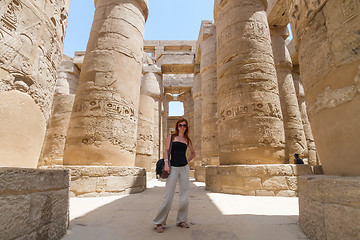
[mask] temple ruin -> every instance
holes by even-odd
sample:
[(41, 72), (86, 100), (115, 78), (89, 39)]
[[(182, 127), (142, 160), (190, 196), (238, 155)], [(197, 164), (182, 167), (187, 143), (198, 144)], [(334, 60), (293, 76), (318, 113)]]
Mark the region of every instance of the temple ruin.
[[(214, 192), (258, 196), (299, 197), (299, 221), (302, 231), (311, 239), (360, 239), (360, 227), (356, 223), (360, 217), (360, 164), (357, 153), (360, 143), (360, 0), (214, 0), (214, 23), (203, 19), (197, 40), (187, 41), (144, 40), (144, 28), (151, 7), (147, 0), (95, 0), (95, 14), (86, 52), (75, 52), (73, 59), (62, 53), (70, 0), (49, 1), (11, 0), (0, 1), (0, 211), (0, 239), (60, 239), (65, 235), (68, 224), (69, 197), (93, 197), (135, 193), (146, 190), (146, 180), (154, 178), (156, 161), (162, 157), (165, 139), (172, 132), (177, 117), (169, 116), (169, 103), (173, 101), (183, 102), (184, 116), (189, 122), (191, 138), (197, 155), (190, 165), (192, 177), (206, 184), (206, 189)], [(293, 157), (298, 152), (305, 164), (294, 164)], [(294, 39), (288, 40), (290, 23)]]

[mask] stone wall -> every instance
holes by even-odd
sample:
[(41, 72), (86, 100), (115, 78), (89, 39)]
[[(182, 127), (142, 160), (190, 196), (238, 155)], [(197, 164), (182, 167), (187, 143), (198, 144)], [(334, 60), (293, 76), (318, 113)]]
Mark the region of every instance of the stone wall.
[(312, 168), (308, 165), (282, 164), (271, 164), (267, 165), (234, 165), (228, 166), (224, 165), (220, 166), (206, 166), (206, 189), (215, 192), (247, 195), (254, 196), (270, 196), (293, 197), (297, 196), (298, 186), (297, 188), (298, 177), (302, 175), (307, 175), (312, 174)]
[(335, 240), (339, 239), (344, 240), (351, 240), (360, 239), (360, 181), (360, 177), (321, 176), (301, 176), (298, 183), (299, 189), (299, 200), (300, 214), (299, 219), (301, 228), (308, 237), (313, 240)]
[(60, 239), (66, 234), (66, 230), (68, 226), (69, 197), (69, 170), (46, 170), (18, 168), (0, 168), (0, 239)]

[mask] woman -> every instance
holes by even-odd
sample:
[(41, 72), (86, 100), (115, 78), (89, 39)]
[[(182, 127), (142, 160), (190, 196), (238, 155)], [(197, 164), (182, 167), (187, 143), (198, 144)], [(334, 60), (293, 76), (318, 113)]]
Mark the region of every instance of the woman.
[[(189, 132), (188, 121), (182, 118), (176, 122), (175, 128), (175, 132), (173, 135), (173, 139), (171, 153), (171, 160), (167, 159), (170, 145), (171, 135), (168, 136), (164, 152), (165, 168), (164, 166), (165, 171), (170, 172), (170, 174), (167, 179), (165, 193), (161, 206), (153, 222), (156, 225), (155, 230), (160, 233), (165, 231), (163, 225), (165, 225), (172, 203), (176, 185), (179, 179), (180, 189), (180, 197), (178, 214), (177, 219), (177, 226), (184, 228), (189, 228), (187, 221), (188, 204), (189, 184), (189, 169), (188, 162), (192, 160), (195, 156), (195, 152), (188, 134)], [(186, 152), (188, 146), (191, 152), (189, 159), (186, 159)]]

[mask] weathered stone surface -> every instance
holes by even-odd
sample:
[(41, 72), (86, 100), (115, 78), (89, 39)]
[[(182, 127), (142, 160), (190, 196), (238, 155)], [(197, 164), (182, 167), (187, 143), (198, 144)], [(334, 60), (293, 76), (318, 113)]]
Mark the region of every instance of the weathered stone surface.
[(37, 166), (41, 151), (42, 144), (45, 136), (46, 124), (44, 117), (39, 108), (31, 97), (24, 93), (17, 91), (7, 91), (5, 92), (0, 92), (0, 155), (0, 166), (5, 167), (21, 167), (34, 168)]
[(264, 1), (233, 0), (224, 2), (217, 0), (215, 4), (214, 14), (217, 38), (217, 72), (218, 112), (220, 161), (221, 165), (242, 164), (284, 163), (284, 134), (280, 102), (268, 23), (266, 17)]
[[(203, 20), (198, 41), (198, 50), (199, 52), (196, 56), (196, 61), (200, 63), (201, 85), (201, 128), (201, 166), (212, 165), (218, 165), (219, 149), (219, 145), (217, 137), (218, 135), (217, 119), (217, 84), (216, 61), (216, 26)], [(215, 162), (218, 164), (211, 164)]]
[(0, 168), (0, 239), (60, 239), (65, 235), (68, 224), (69, 198), (69, 171), (65, 170), (40, 170), (20, 168)]
[(38, 166), (63, 165), (63, 156), (65, 145), (65, 141), (68, 128), (78, 82), (79, 72), (78, 68), (74, 64), (71, 58), (65, 56), (60, 66), (53, 102), (51, 117), (48, 124), (46, 134), (42, 151)]
[(98, 0), (96, 6), (94, 20), (80, 76), (79, 83), (69, 127), (64, 155), (64, 165), (102, 165), (125, 166), (134, 166), (136, 150), (138, 113), (140, 93), (140, 84), (142, 68), (144, 29), (148, 8), (147, 1), (108, 1)]
[(289, 12), (287, 8), (286, 0), (267, 0), (268, 2), (268, 7), (266, 11), (268, 20), (270, 26), (287, 26), (289, 22)]
[(353, 224), (360, 221), (360, 177), (321, 176), (304, 176), (299, 178), (299, 200), (300, 214), (299, 219), (300, 225), (305, 234), (311, 239), (358, 239), (360, 235), (360, 228), (358, 224)]
[(199, 166), (195, 168), (195, 177), (196, 181), (203, 182), (205, 182), (206, 176), (206, 171), (205, 166)]
[(0, 92), (13, 90), (17, 90), (25, 93), (31, 96), (41, 111), (45, 122), (49, 118), (57, 73), (57, 69), (60, 63), (62, 56), (62, 50), (70, 3), (69, 0), (58, 1), (55, 3), (49, 3), (45, 1), (27, 1), (10, 0), (1, 2), (0, 19), (0, 68), (9, 73), (6, 78), (0, 77)]
[[(70, 191), (71, 196), (84, 197), (94, 197), (101, 196), (120, 195), (141, 192), (146, 189), (146, 171), (144, 168), (132, 167), (110, 166), (63, 166), (64, 169), (69, 169), (71, 174)], [(60, 168), (58, 165), (56, 168)]]
[(0, 196), (5, 196), (10, 193), (15, 194), (36, 192), (45, 191), (51, 191), (66, 188), (69, 186), (69, 175), (68, 171), (48, 170), (47, 171), (35, 169), (19, 168), (0, 168)]
[(293, 66), (293, 70), (292, 74), (297, 97), (303, 126), (307, 144), (308, 150), (308, 163), (313, 166), (316, 166), (320, 164), (320, 162), (317, 155), (314, 138), (313, 135), (309, 120), (308, 118), (307, 109), (305, 98), (305, 92), (301, 81), (299, 65), (295, 65), (297, 66)]
[(293, 80), (292, 75), (292, 62), (284, 40), (289, 36), (287, 27), (272, 27), (270, 30), (275, 63), (279, 88), (280, 100), (284, 124), (285, 138), (285, 161), (292, 164), (294, 154), (297, 153), (303, 158), (306, 164), (308, 161), (308, 149), (303, 125)]
[(360, 112), (358, 107), (360, 103), (359, 90), (360, 83), (359, 72), (360, 57), (359, 53), (360, 43), (357, 34), (359, 30), (360, 9), (358, 1), (340, 1), (332, 0), (312, 1), (288, 0), (291, 16), (290, 20), (293, 27), (295, 44), (299, 52), (299, 59), (301, 78), (305, 90), (309, 116), (318, 152), (324, 169), (325, 174), (332, 175), (357, 176), (360, 174), (360, 165), (357, 148), (360, 144), (359, 132), (360, 126)]
[(196, 72), (194, 75), (194, 80), (192, 92), (193, 92), (194, 110), (194, 121), (193, 126), (194, 130), (192, 140), (193, 146), (195, 150), (196, 148), (196, 155), (194, 159), (193, 158), (194, 165), (195, 167), (202, 166), (201, 145), (202, 147), (202, 78), (200, 72)]
[(168, 74), (189, 74), (193, 73), (194, 63), (194, 53), (189, 53), (169, 52), (165, 52), (160, 55), (158, 61), (160, 65), (161, 63), (161, 69), (163, 73)]
[[(274, 196), (293, 197), (297, 196), (298, 186), (298, 177), (301, 175), (312, 174), (310, 165), (280, 164), (269, 164), (267, 165), (231, 165), (209, 166), (205, 166), (206, 176), (206, 189), (211, 191), (227, 193), (248, 195), (265, 196)], [(303, 170), (298, 170), (297, 168), (301, 169)]]
[(159, 99), (161, 94), (160, 89), (159, 82), (161, 79), (160, 75), (151, 72), (144, 74), (142, 78), (139, 109), (139, 115), (137, 136), (137, 142), (136, 153), (135, 166), (145, 168), (149, 172), (155, 167), (153, 163), (154, 145), (154, 127), (155, 103), (155, 99)]

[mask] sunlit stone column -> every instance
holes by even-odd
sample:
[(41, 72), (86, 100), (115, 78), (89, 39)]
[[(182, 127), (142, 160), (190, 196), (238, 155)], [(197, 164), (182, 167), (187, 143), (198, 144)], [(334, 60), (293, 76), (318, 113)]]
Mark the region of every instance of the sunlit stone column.
[(296, 153), (300, 154), (301, 158), (306, 162), (308, 161), (308, 152), (306, 139), (296, 93), (292, 76), (292, 61), (288, 50), (286, 46), (285, 39), (289, 36), (288, 29), (285, 25), (284, 27), (271, 28), (271, 37), (278, 82), (281, 106), (284, 121), (285, 139), (285, 161), (293, 164), (294, 154)]
[(156, 102), (155, 99), (159, 99), (160, 95), (160, 91), (159, 82), (160, 75), (153, 72), (148, 72), (143, 75), (142, 81), (139, 110), (138, 131), (136, 157), (135, 166), (145, 168), (149, 172), (151, 171), (153, 159), (152, 157), (154, 154), (154, 144), (155, 135), (154, 137), (155, 121), (154, 117), (155, 115), (155, 106)]
[(0, 1), (0, 166), (35, 168), (38, 163), (46, 131), (46, 123), (50, 116), (58, 68), (62, 58), (62, 50), (70, 3), (70, 0), (57, 1), (50, 3), (48, 1), (12, 0)]
[(138, 113), (140, 93), (140, 84), (142, 69), (143, 46), (144, 36), (144, 26), (148, 12), (148, 5), (147, 0), (97, 0), (96, 5), (95, 15), (80, 77), (67, 137), (64, 159), (64, 164), (71, 165), (99, 165), (134, 166), (136, 150)]
[(202, 157), (201, 156), (201, 149), (202, 127), (202, 123), (201, 118), (202, 120), (201, 114), (202, 112), (201, 107), (202, 109), (201, 88), (201, 75), (199, 71), (199, 66), (197, 65), (195, 66), (196, 70), (194, 76), (193, 89), (194, 113), (194, 120), (192, 128), (194, 129), (193, 132), (192, 140), (193, 146), (196, 152), (196, 156), (193, 160), (194, 164), (194, 168), (195, 167), (201, 166)]
[(284, 163), (284, 132), (278, 87), (268, 24), (265, 10), (268, 2), (264, 0), (231, 0), (227, 1), (215, 0), (215, 18), (217, 41), (218, 110), (219, 126), (219, 134), (218, 138), (220, 151), (220, 165), (245, 164)]
[(318, 153), (326, 175), (360, 176), (360, 165), (358, 148), (360, 144), (360, 44), (359, 36), (360, 28), (360, 6), (359, 1), (350, 0), (346, 1), (333, 0), (317, 2), (306, 0), (294, 0), (289, 2), (292, 27), (297, 30), (294, 34), (295, 45), (299, 53), (299, 62), (302, 82), (304, 87), (310, 121)]
[(49, 120), (42, 152), (38, 166), (63, 165), (63, 158), (66, 136), (75, 97), (76, 89), (78, 85), (79, 70), (73, 62), (71, 58), (64, 56), (63, 60), (60, 66), (53, 102), (52, 114)]
[(204, 24), (202, 27), (206, 29), (204, 29), (201, 43), (199, 43), (201, 47), (201, 57), (200, 64), (201, 80), (202, 116), (202, 131), (201, 148), (202, 166), (211, 165), (219, 165), (219, 148), (217, 138), (218, 134), (217, 119), (217, 84), (216, 61), (216, 29), (214, 24)]
[(308, 163), (313, 166), (318, 165), (320, 164), (319, 160), (317, 156), (316, 148), (314, 138), (312, 132), (312, 131), (308, 117), (305, 96), (304, 89), (301, 81), (299, 65), (294, 65), (293, 68), (292, 73), (294, 84), (296, 90), (299, 108), (300, 110), (305, 135), (309, 154), (308, 155)]
[[(189, 135), (193, 142), (194, 140), (194, 101), (192, 96), (191, 91), (189, 91), (184, 94), (183, 93), (184, 115), (185, 119), (187, 119), (190, 127), (190, 130)], [(190, 161), (189, 165), (191, 169), (194, 169), (195, 162), (194, 161)], [(188, 156), (190, 155), (190, 151), (187, 151)]]

